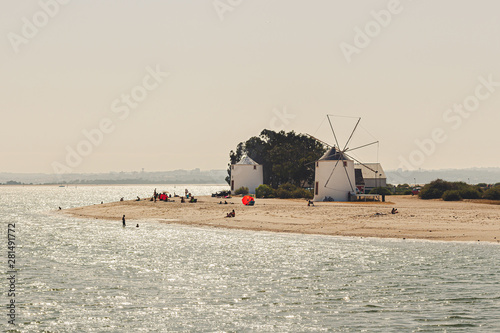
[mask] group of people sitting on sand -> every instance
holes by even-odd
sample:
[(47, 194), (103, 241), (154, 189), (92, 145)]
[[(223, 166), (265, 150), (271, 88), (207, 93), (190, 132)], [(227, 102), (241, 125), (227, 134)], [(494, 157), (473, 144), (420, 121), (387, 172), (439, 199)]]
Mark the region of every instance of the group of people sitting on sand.
[[(155, 187), (153, 195), (150, 199), (150, 201), (152, 201), (156, 202), (157, 200), (169, 202), (174, 202), (174, 200), (171, 200), (172, 196), (172, 195), (167, 192), (159, 193), (157, 191)], [(187, 188), (186, 190), (186, 197), (180, 197), (182, 203), (186, 202), (185, 199), (190, 199), (189, 202), (192, 203), (196, 203), (197, 201), (191, 193), (187, 192)], [(178, 197), (180, 196), (174, 193), (173, 197)], [(138, 201), (140, 200), (138, 196)]]

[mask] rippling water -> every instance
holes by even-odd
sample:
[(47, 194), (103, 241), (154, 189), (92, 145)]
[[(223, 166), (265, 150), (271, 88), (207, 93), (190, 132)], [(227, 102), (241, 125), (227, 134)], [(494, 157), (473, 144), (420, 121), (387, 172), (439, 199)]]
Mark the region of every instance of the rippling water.
[[(46, 212), (60, 207), (70, 207), (118, 200), (122, 196), (131, 199), (138, 195), (142, 197), (152, 194), (152, 186), (90, 186), (86, 187), (0, 187), (0, 218), (6, 234), (7, 224), (16, 222), (18, 279), (16, 300), (19, 304), (16, 330), (24, 332), (148, 332), (155, 331), (192, 332), (316, 332), (329, 331), (352, 332), (400, 332), (405, 331), (500, 332), (500, 298), (499, 245), (487, 244), (368, 239), (271, 233), (168, 225), (152, 221), (139, 221), (140, 228), (131, 227), (123, 228), (119, 222), (72, 218)], [(194, 195), (208, 194), (224, 187), (208, 186), (188, 187)], [(164, 188), (158, 186), (159, 190), (183, 192), (182, 186)], [(4, 314), (0, 327), (9, 328)]]

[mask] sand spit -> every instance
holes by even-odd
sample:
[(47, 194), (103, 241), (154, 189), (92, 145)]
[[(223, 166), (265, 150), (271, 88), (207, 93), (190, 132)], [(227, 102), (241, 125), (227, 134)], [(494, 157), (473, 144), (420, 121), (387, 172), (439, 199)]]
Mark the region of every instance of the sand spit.
[[(124, 213), (131, 226), (136, 219), (153, 219), (163, 223), (173, 223), (186, 225), (205, 226), (279, 232), (348, 236), (456, 241), (483, 241), (499, 243), (500, 239), (500, 205), (492, 205), (479, 202), (446, 202), (439, 200), (423, 200), (410, 196), (392, 196), (387, 198), (392, 202), (358, 203), (321, 202), (312, 207), (307, 207), (307, 201), (295, 199), (284, 200), (280, 199), (257, 199), (254, 207), (243, 206), (240, 196), (227, 199), (228, 204), (218, 204), (223, 199), (208, 197), (197, 197), (198, 203), (181, 203), (179, 198), (174, 198), (176, 202), (128, 201), (98, 204), (90, 206), (66, 209), (59, 212), (87, 218), (114, 220), (121, 226), (121, 218)], [(235, 218), (224, 218), (233, 208), (237, 214)], [(398, 208), (399, 214), (390, 214), (392, 207)]]

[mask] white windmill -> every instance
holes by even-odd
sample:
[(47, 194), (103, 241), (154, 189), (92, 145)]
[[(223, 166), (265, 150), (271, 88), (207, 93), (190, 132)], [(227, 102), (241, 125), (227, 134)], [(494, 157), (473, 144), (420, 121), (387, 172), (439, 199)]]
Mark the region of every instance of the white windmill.
[(373, 142), (352, 148), (348, 147), (360, 122), (361, 118), (357, 117), (357, 121), (349, 137), (342, 149), (340, 145), (330, 117), (331, 115), (326, 115), (335, 140), (335, 145), (331, 145), (312, 136), (310, 136), (330, 148), (327, 151), (315, 164), (314, 201), (348, 201), (351, 195), (356, 194), (356, 183), (355, 168), (354, 161), (375, 172), (377, 172), (352, 156), (351, 152), (355, 150), (367, 147), (378, 143), (378, 141)]

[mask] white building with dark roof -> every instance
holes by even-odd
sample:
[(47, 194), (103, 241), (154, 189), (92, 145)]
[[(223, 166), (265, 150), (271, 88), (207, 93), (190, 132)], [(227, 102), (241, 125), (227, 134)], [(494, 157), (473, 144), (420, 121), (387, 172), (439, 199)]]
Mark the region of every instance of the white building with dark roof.
[(348, 201), (349, 193), (355, 193), (356, 187), (354, 166), (354, 162), (349, 158), (333, 147), (324, 154), (315, 164), (314, 201), (323, 201), (327, 198), (331, 198), (335, 201)]
[(233, 195), (235, 191), (241, 187), (246, 187), (249, 189), (249, 193), (255, 194), (255, 190), (259, 185), (263, 184), (263, 166), (257, 163), (248, 156), (244, 155), (241, 160), (237, 163), (231, 165), (231, 192)]
[(387, 183), (386, 181), (387, 179), (386, 175), (380, 163), (364, 163), (362, 164), (356, 164), (355, 167), (357, 169), (361, 169), (361, 170), (365, 185), (365, 193), (369, 193), (371, 189), (378, 187), (386, 187)]

